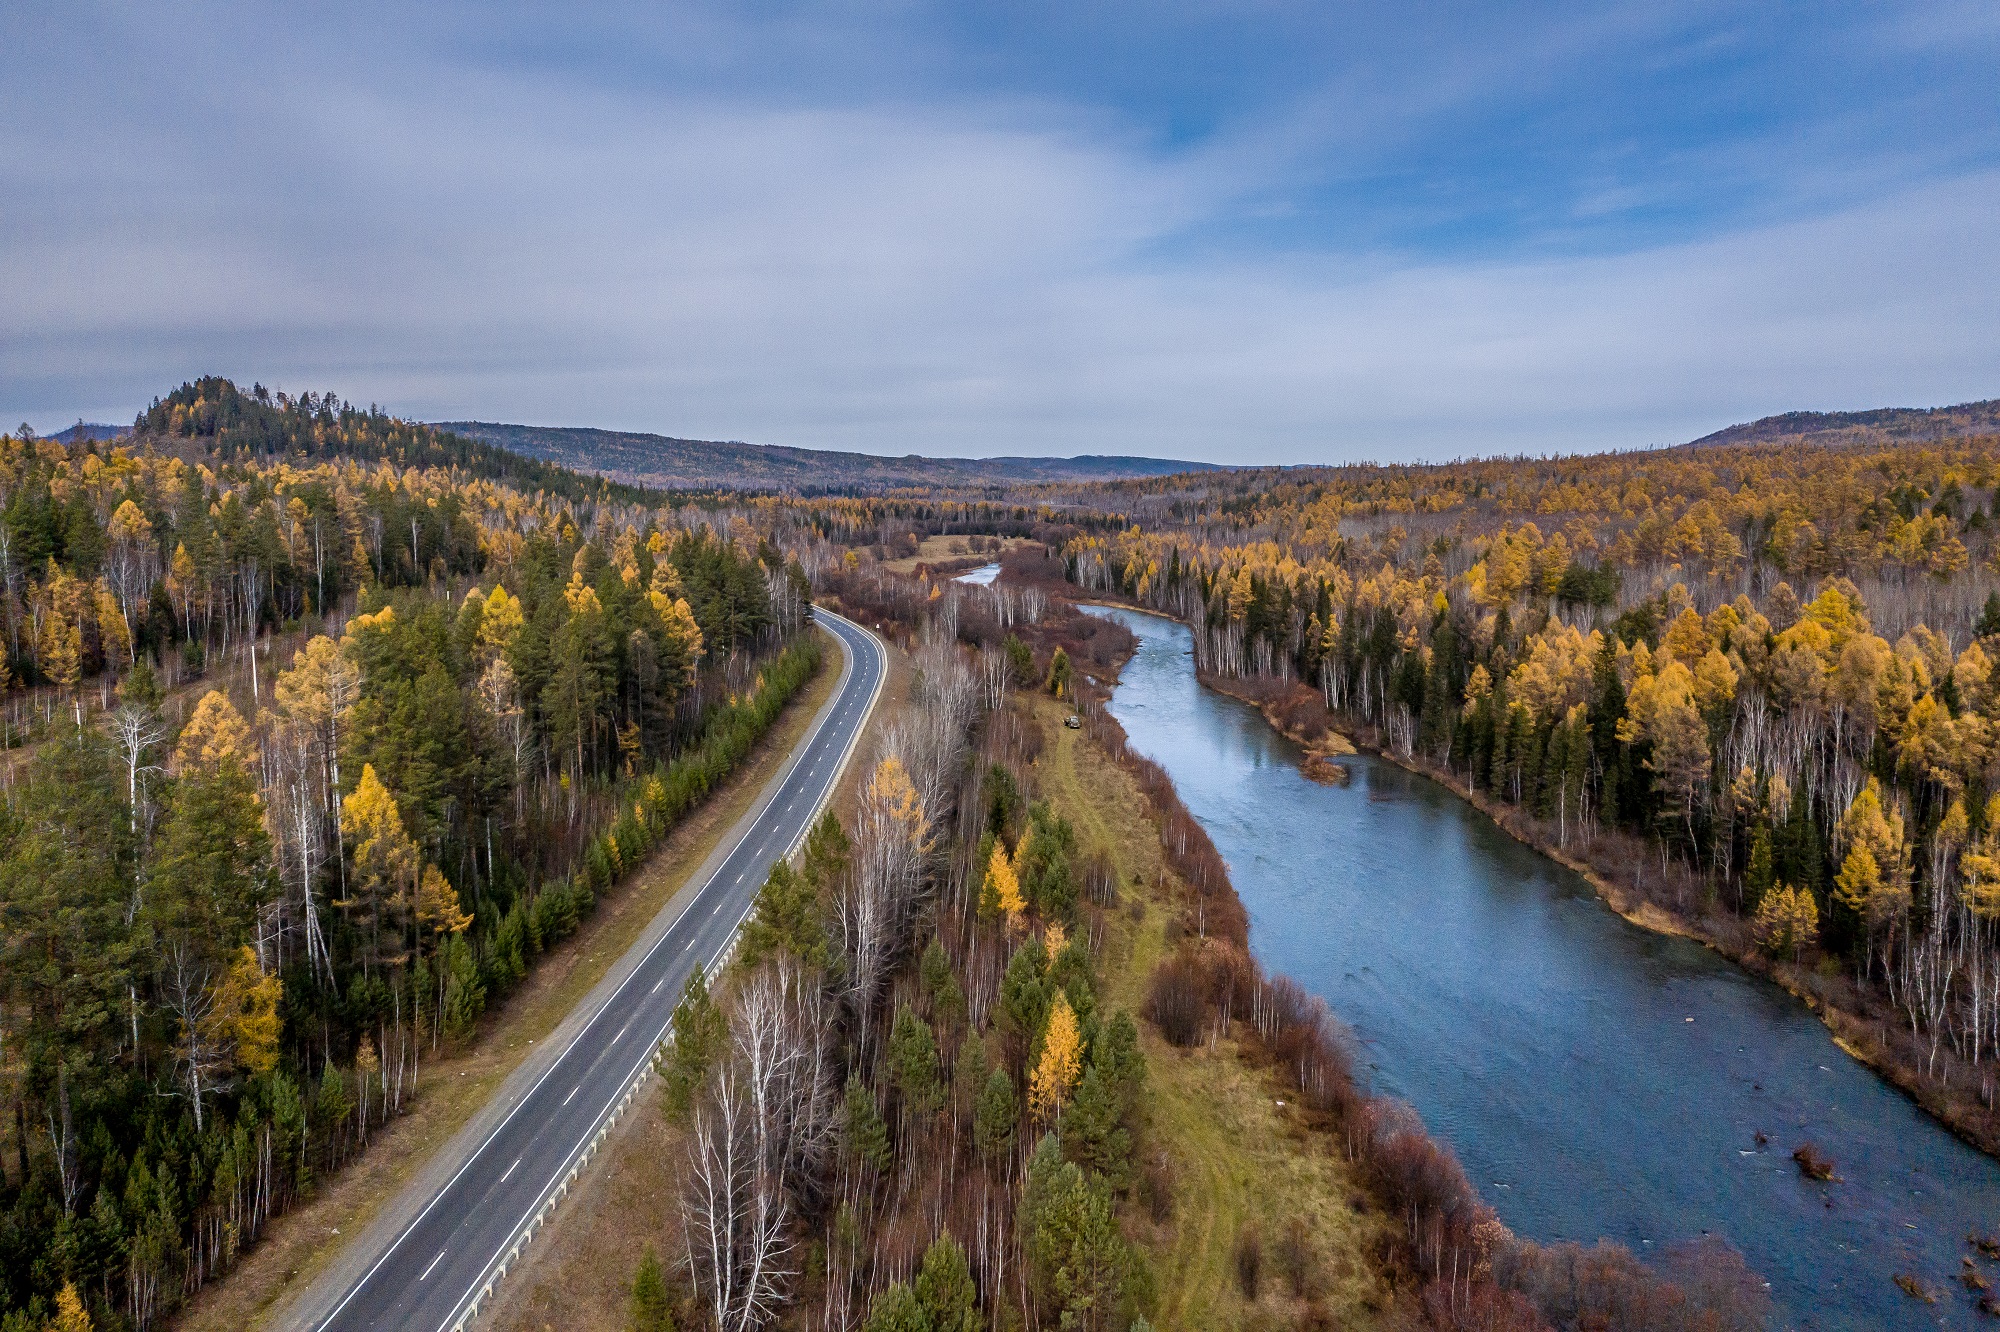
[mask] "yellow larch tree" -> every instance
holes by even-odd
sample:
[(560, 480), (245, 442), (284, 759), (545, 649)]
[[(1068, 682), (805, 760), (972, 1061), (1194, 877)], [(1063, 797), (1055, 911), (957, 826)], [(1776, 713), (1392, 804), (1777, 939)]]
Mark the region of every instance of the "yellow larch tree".
[(988, 880), (992, 888), (995, 901), (1011, 927), (1020, 923), (1025, 906), (1017, 874), (1004, 846), (996, 844), (987, 867)]
[(1075, 1015), (1064, 993), (1058, 990), (1050, 1009), (1042, 1044), (1042, 1051), (1030, 1081), (1029, 1105), (1034, 1118), (1045, 1121), (1056, 1118), (1079, 1082), (1082, 1071), (1082, 1041)]
[(369, 938), (369, 965), (402, 961), (399, 943), (419, 865), (418, 850), (408, 835), (395, 800), (368, 763), (353, 794), (344, 801), (340, 816), (341, 832), (352, 849), (353, 874), (348, 883), (349, 896), (335, 905), (356, 911), (365, 923)]

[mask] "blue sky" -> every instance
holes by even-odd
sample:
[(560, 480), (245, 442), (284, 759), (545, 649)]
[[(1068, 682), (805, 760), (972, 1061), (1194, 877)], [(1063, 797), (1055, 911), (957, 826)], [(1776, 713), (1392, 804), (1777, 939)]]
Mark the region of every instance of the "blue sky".
[(1564, 451), (1673, 442), (1771, 411), (1944, 403), (2000, 395), (2000, 7), (1992, 4), (1201, 4), (61, 5), (27, 2), (0, 14), (0, 418), (52, 430), (78, 418), (127, 420), (154, 395), (199, 372), (339, 393), (426, 420), (469, 416), (896, 453), (1144, 453), (1254, 463)]

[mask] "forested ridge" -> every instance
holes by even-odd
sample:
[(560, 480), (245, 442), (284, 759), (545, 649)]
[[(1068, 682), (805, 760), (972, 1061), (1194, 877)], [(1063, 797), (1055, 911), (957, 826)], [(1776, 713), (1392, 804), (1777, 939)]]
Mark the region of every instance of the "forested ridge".
[(0, 437), (0, 596), (12, 762), (0, 830), (0, 1328), (149, 1327), (230, 1265), (267, 1222), (351, 1157), (416, 1092), (426, 1060), (475, 1024), (681, 816), (733, 769), (819, 665), (803, 570), (738, 508), (611, 485), (309, 394), (294, 399), (205, 379), (167, 396), (117, 443)]
[(1094, 504), (1133, 520), (1119, 536), (1080, 533), (1065, 549), (1070, 577), (1192, 622), (1200, 667), (1265, 699), (1281, 718), (1309, 689), (1341, 721), (1535, 819), (1548, 840), (1785, 969), (1793, 984), (1855, 1014), (1880, 1013), (1874, 1055), (1960, 1130), (1995, 1146), (1993, 1063), (2000, 1046), (2000, 557), (1994, 522), (2000, 438), (1972, 437), (1889, 447), (1743, 445), (1570, 459), (1494, 460), (1434, 467), (1346, 468), (1187, 486), (1171, 483), (1100, 488)]

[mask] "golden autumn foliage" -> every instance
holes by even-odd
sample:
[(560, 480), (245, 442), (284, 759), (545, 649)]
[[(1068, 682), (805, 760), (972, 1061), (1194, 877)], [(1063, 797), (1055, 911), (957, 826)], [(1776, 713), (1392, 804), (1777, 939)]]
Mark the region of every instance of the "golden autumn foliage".
[(1819, 927), (1818, 906), (1809, 890), (1780, 883), (1770, 889), (1759, 904), (1753, 922), (1753, 932), (1760, 946), (1774, 956), (1790, 955), (1795, 961), (1803, 950), (1811, 947), (1817, 942)]
[(264, 971), (252, 947), (239, 946), (221, 983), (217, 986), (211, 1007), (205, 1019), (209, 1041), (220, 1048), (233, 1048), (236, 1063), (253, 1074), (268, 1073), (277, 1063), (282, 1023), (280, 1009), (283, 993), (282, 978)]
[(1029, 1109), (1035, 1119), (1045, 1121), (1054, 1119), (1071, 1096), (1082, 1074), (1082, 1040), (1074, 1013), (1065, 994), (1058, 990), (1050, 1007), (1040, 1055), (1030, 1080)]
[(176, 774), (197, 773), (214, 776), (228, 765), (246, 769), (257, 762), (259, 751), (254, 732), (227, 695), (218, 690), (211, 690), (201, 698), (177, 742), (171, 766)]
[(58, 1293), (54, 1317), (46, 1324), (47, 1332), (92, 1332), (93, 1324), (73, 1282), (65, 1282)]
[(423, 867), (417, 895), (416, 914), (419, 927), (429, 934), (438, 935), (462, 933), (473, 924), (473, 916), (462, 909), (458, 894), (436, 865), (428, 864)]
[(1018, 925), (1025, 910), (1025, 903), (1013, 862), (1003, 846), (996, 843), (987, 867), (988, 881), (1000, 910), (1011, 925)]
[(930, 824), (919, 796), (901, 760), (893, 753), (880, 760), (863, 794), (864, 805), (897, 829), (901, 838), (907, 845), (920, 851), (927, 850), (930, 843)]

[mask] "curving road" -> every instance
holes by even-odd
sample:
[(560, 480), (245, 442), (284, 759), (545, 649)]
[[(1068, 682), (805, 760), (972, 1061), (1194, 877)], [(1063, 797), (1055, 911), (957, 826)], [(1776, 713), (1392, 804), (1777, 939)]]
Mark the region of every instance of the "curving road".
[(870, 632), (822, 608), (814, 618), (839, 639), (844, 665), (834, 694), (791, 761), (658, 919), (544, 1045), (544, 1051), (515, 1071), (489, 1104), (295, 1304), (281, 1325), (324, 1332), (388, 1329), (452, 1332), (471, 1320), (649, 1073), (650, 1061), (693, 966), (714, 966), (728, 950), (772, 863), (796, 847), (830, 795), (870, 716), (887, 671), (884, 649)]

